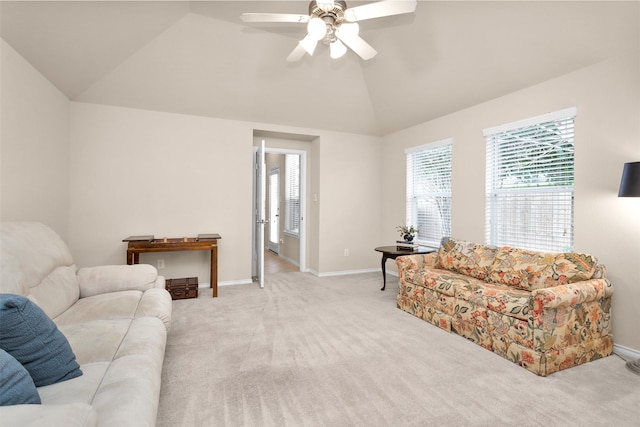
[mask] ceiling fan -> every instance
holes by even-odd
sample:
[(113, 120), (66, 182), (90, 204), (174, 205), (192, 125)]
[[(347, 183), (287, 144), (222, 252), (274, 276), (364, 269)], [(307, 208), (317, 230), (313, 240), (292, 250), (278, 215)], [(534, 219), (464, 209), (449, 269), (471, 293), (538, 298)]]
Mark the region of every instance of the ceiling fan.
[(418, 1), (385, 0), (354, 7), (348, 9), (345, 1), (319, 0), (314, 0), (309, 3), (309, 15), (273, 13), (242, 13), (241, 18), (244, 22), (259, 23), (272, 23), (276, 22), (302, 24), (307, 24), (307, 35), (298, 44), (287, 58), (287, 61), (294, 62), (299, 60), (304, 56), (305, 52), (312, 56), (319, 40), (330, 47), (330, 58), (339, 58), (345, 54), (348, 46), (364, 60), (372, 59), (377, 53), (375, 49), (359, 36), (359, 21), (414, 12)]

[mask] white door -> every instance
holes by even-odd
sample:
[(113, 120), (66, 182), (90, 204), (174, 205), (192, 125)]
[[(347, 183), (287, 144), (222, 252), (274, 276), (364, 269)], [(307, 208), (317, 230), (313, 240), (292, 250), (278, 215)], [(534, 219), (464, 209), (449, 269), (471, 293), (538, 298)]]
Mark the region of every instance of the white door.
[(280, 187), (279, 172), (279, 168), (274, 168), (269, 173), (269, 216), (268, 231), (269, 229), (268, 249), (276, 253), (279, 253), (279, 210), (280, 200), (279, 191)]
[(254, 252), (254, 257), (256, 260), (256, 272), (257, 280), (261, 288), (264, 288), (264, 248), (265, 210), (265, 185), (266, 181), (264, 172), (265, 166), (265, 142), (262, 140), (256, 154), (255, 162), (256, 180), (255, 227)]

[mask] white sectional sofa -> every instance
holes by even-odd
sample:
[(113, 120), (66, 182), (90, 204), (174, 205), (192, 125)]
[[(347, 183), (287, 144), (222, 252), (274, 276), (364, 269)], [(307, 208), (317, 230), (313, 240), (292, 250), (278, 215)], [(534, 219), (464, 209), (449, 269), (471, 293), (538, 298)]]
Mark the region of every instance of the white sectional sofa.
[(171, 320), (172, 303), (170, 295), (164, 288), (164, 278), (150, 265), (120, 265), (77, 269), (65, 243), (53, 230), (43, 224), (31, 222), (4, 222), (1, 226), (1, 262), (0, 293), (25, 296), (43, 310), (67, 339), (83, 374), (68, 380), (36, 388), (42, 404), (19, 404), (0, 407), (0, 425), (5, 426), (94, 426), (154, 426), (156, 421), (166, 340)]

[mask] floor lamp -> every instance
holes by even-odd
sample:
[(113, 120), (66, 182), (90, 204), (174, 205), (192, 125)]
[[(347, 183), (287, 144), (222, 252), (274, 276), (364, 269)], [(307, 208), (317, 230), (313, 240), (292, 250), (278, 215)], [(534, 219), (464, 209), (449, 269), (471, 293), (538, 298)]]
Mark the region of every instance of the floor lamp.
[[(640, 197), (640, 162), (631, 162), (626, 164), (625, 162), (622, 176), (618, 197)], [(632, 360), (626, 362), (626, 367), (635, 373), (640, 375), (640, 359)]]

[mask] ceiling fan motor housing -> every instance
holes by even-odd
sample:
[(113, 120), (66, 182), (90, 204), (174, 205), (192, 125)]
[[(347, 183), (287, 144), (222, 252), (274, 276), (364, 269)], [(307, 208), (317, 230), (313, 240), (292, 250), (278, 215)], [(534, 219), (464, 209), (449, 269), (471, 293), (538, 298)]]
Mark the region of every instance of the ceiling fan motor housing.
[(309, 5), (309, 15), (313, 17), (318, 17), (322, 18), (326, 15), (333, 16), (337, 23), (338, 19), (341, 23), (344, 19), (344, 12), (347, 8), (346, 2), (341, 0), (334, 0), (333, 8), (326, 11), (318, 5), (317, 0), (312, 0)]
[(324, 45), (328, 45), (336, 40), (335, 29), (345, 21), (344, 12), (347, 8), (346, 2), (340, 0), (334, 1), (333, 8), (329, 10), (325, 10), (318, 5), (317, 1), (314, 0), (309, 3), (309, 15), (312, 17), (316, 17), (321, 19), (327, 24), (327, 33), (323, 40)]

